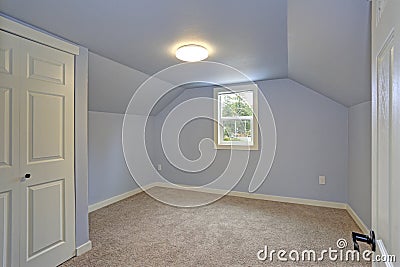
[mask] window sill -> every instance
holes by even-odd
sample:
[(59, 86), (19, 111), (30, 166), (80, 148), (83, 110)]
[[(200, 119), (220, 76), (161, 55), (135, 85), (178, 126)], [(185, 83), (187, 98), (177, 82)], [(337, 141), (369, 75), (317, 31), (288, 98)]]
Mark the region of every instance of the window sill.
[(258, 145), (247, 146), (235, 145), (216, 145), (215, 144), (214, 149), (219, 150), (244, 150), (257, 151), (259, 150)]

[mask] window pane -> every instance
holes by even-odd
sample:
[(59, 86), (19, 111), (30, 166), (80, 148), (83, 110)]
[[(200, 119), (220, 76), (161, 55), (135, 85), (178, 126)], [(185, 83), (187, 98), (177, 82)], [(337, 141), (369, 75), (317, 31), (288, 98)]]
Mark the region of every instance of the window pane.
[(223, 134), (223, 141), (228, 142), (239, 142), (247, 144), (251, 144), (252, 142), (252, 130), (251, 119), (229, 119), (227, 120), (222, 120)]
[(220, 112), (221, 117), (230, 117), (249, 116), (253, 116), (253, 91), (245, 91), (241, 92), (227, 93), (224, 92), (219, 94), (220, 106), (221, 109)]
[(217, 89), (218, 106), (217, 111), (218, 126), (216, 134), (217, 140), (215, 140), (218, 145), (221, 145), (221, 148), (231, 146), (251, 146), (256, 149), (258, 145), (256, 136), (257, 130), (253, 124), (255, 124), (253, 111), (257, 109), (256, 96), (258, 91), (242, 85), (234, 87), (233, 91), (221, 91), (221, 89)]

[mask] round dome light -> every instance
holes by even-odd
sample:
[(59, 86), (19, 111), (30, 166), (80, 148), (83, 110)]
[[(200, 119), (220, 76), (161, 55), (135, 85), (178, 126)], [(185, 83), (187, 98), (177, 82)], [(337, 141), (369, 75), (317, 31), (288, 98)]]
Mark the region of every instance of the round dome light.
[(176, 52), (176, 57), (182, 61), (191, 62), (201, 61), (207, 58), (208, 56), (208, 51), (205, 47), (198, 45), (192, 44), (188, 44), (190, 45), (185, 45), (178, 48)]

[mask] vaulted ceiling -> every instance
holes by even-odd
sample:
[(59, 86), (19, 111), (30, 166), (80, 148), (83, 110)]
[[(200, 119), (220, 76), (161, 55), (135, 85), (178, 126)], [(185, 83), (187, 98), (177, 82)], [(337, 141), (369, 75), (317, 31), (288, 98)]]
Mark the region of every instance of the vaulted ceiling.
[(369, 1), (363, 0), (288, 0), (288, 56), (289, 60), (288, 71), (288, 77), (306, 86), (347, 106), (351, 106), (369, 100), (371, 95), (370, 90), (370, 12)]
[[(208, 60), (224, 63), (238, 69), (254, 80), (262, 80), (288, 77), (344, 105), (349, 106), (370, 100), (370, 65), (369, 2), (365, 0), (188, 0), (120, 0), (116, 1), (104, 0), (70, 0), (66, 1), (42, 0), (0, 0), (0, 12), (28, 23), (76, 43), (88, 47), (90, 51), (150, 75), (179, 62), (174, 56), (175, 49), (181, 44), (195, 42), (205, 45), (211, 51)], [(98, 96), (94, 96), (99, 101), (104, 101)]]

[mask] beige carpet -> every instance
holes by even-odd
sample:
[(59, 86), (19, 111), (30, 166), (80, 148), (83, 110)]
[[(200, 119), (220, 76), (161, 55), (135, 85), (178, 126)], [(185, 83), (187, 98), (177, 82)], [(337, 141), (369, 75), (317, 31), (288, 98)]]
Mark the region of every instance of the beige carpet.
[[(317, 207), (235, 197), (225, 197), (214, 203), (200, 208), (175, 208), (154, 200), (144, 192), (91, 213), (90, 218), (90, 238), (93, 244), (93, 249), (82, 256), (74, 258), (60, 266), (93, 266), (98, 267), (109, 266), (365, 266), (369, 263), (321, 262), (301, 262), (259, 261), (256, 253), (267, 245), (269, 249), (300, 250), (313, 249), (319, 252), (330, 247), (336, 249), (336, 241), (341, 238), (346, 238), (351, 248), (351, 231), (361, 231), (345, 210)], [(173, 194), (183, 199), (199, 193), (168, 189), (154, 188), (159, 193)]]

